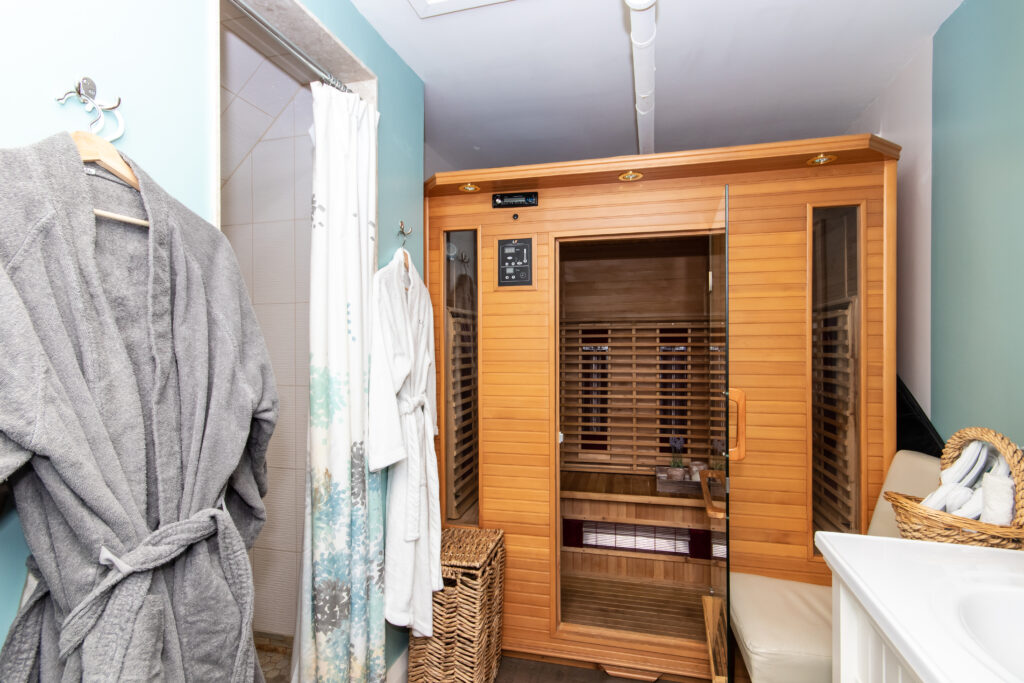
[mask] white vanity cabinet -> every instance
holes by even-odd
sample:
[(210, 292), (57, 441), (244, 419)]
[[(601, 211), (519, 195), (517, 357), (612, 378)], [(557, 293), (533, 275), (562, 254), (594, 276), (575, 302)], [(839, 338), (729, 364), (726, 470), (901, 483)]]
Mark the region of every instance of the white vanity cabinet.
[(849, 534), (818, 532), (814, 538), (833, 574), (833, 682), (838, 683), (868, 683), (1024, 681), (1024, 664), (1019, 636), (1024, 607), (1024, 552)]

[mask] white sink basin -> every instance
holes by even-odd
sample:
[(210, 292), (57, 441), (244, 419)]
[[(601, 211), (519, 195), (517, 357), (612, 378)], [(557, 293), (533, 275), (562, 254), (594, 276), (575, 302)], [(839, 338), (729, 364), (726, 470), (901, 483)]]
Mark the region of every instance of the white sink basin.
[(993, 588), (969, 592), (959, 600), (959, 615), (966, 632), (974, 639), (976, 647), (1013, 677), (1024, 680), (1024, 658), (1022, 654), (1020, 631), (1020, 618), (1024, 613), (1024, 588)]

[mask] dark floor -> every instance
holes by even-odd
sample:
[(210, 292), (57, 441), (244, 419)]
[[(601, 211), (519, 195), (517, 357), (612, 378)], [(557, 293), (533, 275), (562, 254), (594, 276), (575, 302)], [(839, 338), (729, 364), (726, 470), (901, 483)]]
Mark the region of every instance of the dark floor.
[[(600, 671), (504, 657), (495, 683), (628, 683), (623, 679), (610, 677)], [(265, 634), (256, 634), (257, 653), (267, 683), (289, 683), (290, 677), (289, 663), (291, 639), (278, 636), (269, 636)]]
[[(629, 683), (624, 679), (612, 677), (599, 670), (565, 666), (503, 656), (496, 683)], [(255, 638), (259, 660), (267, 683), (290, 683), (290, 671), (289, 667), (291, 646), (291, 638), (257, 633)], [(736, 674), (736, 683), (749, 682), (741, 657), (736, 656), (737, 667)]]
[(599, 670), (557, 665), (553, 664), (508, 657), (503, 657), (497, 678), (495, 683), (629, 683), (624, 679), (612, 677)]

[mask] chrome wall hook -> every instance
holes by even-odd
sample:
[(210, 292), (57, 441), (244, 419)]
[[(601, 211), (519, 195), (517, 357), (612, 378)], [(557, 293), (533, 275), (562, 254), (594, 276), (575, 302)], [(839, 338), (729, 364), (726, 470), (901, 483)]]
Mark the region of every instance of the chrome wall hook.
[(86, 112), (96, 111), (96, 115), (89, 123), (90, 129), (93, 133), (99, 135), (106, 125), (104, 112), (113, 112), (117, 125), (115, 132), (110, 136), (105, 136), (108, 141), (114, 141), (123, 135), (125, 128), (123, 117), (117, 110), (122, 102), (121, 97), (117, 98), (115, 102), (108, 104), (101, 103), (96, 100), (97, 88), (95, 81), (88, 77), (83, 77), (76, 83), (75, 88), (56, 98), (61, 105), (65, 104), (70, 97), (75, 96), (85, 105)]
[(407, 237), (411, 235), (413, 231), (411, 228), (407, 229), (404, 224), (404, 221), (400, 221), (400, 226), (398, 231), (398, 235), (402, 237), (402, 245), (404, 249), (406, 243)]

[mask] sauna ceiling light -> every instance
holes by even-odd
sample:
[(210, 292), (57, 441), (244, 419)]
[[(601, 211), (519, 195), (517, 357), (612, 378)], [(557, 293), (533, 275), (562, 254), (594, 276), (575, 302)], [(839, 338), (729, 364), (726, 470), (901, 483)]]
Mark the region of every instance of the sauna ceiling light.
[(837, 160), (838, 156), (831, 154), (827, 154), (821, 153), (814, 157), (813, 157), (806, 162), (808, 166), (820, 166), (830, 164)]
[(458, 187), (460, 191), (469, 193), (478, 192), (480, 189), (480, 187), (470, 182), (471, 183), (466, 183)]
[(643, 178), (643, 174), (635, 171), (630, 170), (623, 173), (618, 176), (618, 180), (625, 182), (630, 182), (638, 180)]

